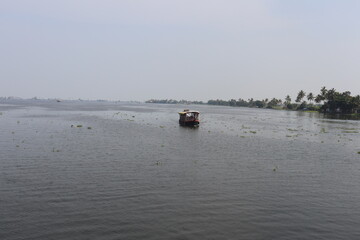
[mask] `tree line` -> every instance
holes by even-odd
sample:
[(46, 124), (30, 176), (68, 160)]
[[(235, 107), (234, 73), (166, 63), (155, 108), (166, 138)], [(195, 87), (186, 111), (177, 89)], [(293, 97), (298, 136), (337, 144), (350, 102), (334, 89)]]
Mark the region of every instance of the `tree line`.
[[(303, 110), (307, 108), (312, 108), (320, 112), (327, 113), (340, 113), (344, 114), (359, 113), (360, 111), (360, 95), (352, 96), (350, 91), (340, 92), (333, 88), (328, 90), (326, 87), (321, 87), (319, 94), (315, 95), (310, 92), (307, 94), (302, 90), (299, 91), (296, 97), (295, 102), (298, 104), (292, 104), (291, 99), (289, 95), (286, 96), (286, 102), (285, 107), (289, 109)], [(309, 102), (303, 101), (305, 97)]]
[(237, 99), (232, 99), (227, 101), (218, 99), (214, 100), (209, 100), (206, 104), (213, 105), (231, 106), (236, 107), (247, 107), (266, 108), (274, 108), (282, 103), (282, 101), (283, 100), (274, 98), (270, 100), (269, 99), (259, 100), (254, 100), (253, 98), (246, 100), (239, 98), (241, 99), (235, 100)]
[[(311, 92), (307, 93), (301, 89), (295, 98), (295, 102), (293, 102), (290, 95), (286, 95), (284, 99), (277, 99), (277, 98), (258, 100), (251, 98), (247, 100), (241, 98), (237, 99), (223, 100), (219, 99), (213, 100), (208, 100), (207, 104), (212, 105), (216, 105), (238, 107), (245, 107), (264, 108), (294, 110), (311, 110), (326, 113), (339, 113), (343, 114), (360, 113), (360, 95), (352, 96), (350, 91), (340, 92), (337, 91), (333, 88), (328, 90), (326, 87), (322, 87), (317, 95)], [(172, 100), (158, 100), (152, 99), (145, 102), (150, 103), (185, 104), (206, 104), (202, 101)]]
[(297, 95), (294, 102), (292, 102), (292, 98), (288, 95), (283, 99), (285, 100), (273, 98), (271, 99), (255, 100), (252, 98), (247, 100), (241, 99), (232, 99), (227, 101), (216, 99), (218, 100), (209, 100), (207, 104), (214, 105), (234, 106), (245, 107), (272, 108), (294, 110), (313, 110), (325, 113), (341, 113), (343, 114), (360, 113), (360, 95), (352, 96), (350, 91), (340, 92), (336, 91), (334, 88), (328, 89), (325, 87), (321, 87), (319, 94), (316, 95), (311, 92), (307, 94), (304, 90), (300, 90)]
[(181, 100), (177, 101), (179, 100), (169, 99), (151, 99), (149, 100), (148, 100), (144, 103), (152, 103), (169, 104), (204, 104), (204, 102), (200, 101), (195, 101)]

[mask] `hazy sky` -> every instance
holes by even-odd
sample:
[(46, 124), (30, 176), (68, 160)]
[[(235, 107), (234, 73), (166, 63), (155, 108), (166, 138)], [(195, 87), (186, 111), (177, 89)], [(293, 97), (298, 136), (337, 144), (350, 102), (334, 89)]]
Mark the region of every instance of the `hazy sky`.
[(360, 94), (360, 1), (352, 0), (180, 0), (0, 0), (0, 96), (7, 96), (76, 99), (146, 100), (152, 98), (161, 99), (166, 98), (196, 100), (242, 98), (247, 99), (251, 97), (258, 99), (275, 97), (283, 99), (287, 93), (294, 98), (299, 90), (318, 92), (322, 85), (342, 91), (348, 90), (354, 94)]

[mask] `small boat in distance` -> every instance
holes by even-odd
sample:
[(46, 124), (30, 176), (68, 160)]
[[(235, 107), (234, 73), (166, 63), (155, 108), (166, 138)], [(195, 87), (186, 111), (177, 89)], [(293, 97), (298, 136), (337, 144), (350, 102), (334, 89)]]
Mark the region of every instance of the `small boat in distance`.
[(179, 117), (179, 124), (185, 126), (198, 126), (200, 122), (199, 121), (199, 114), (201, 114), (197, 111), (191, 111), (188, 109), (183, 110), (185, 111), (179, 112), (180, 119)]

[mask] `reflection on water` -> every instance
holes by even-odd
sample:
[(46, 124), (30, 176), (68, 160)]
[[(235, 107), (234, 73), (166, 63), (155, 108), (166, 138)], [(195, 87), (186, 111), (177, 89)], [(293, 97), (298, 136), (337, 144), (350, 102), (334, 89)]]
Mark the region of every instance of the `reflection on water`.
[(201, 125), (197, 128), (182, 127), (178, 125), (178, 111), (189, 106), (140, 104), (68, 102), (55, 103), (25, 101), (0, 107), (0, 124), (2, 135), (0, 139), (0, 213), (0, 239), (358, 239), (360, 235), (358, 224), (360, 220), (360, 156), (359, 139), (360, 125), (358, 121), (335, 119), (329, 119), (318, 113), (297, 112), (211, 106), (192, 106), (201, 112)]
[(179, 125), (179, 127), (185, 130), (189, 129), (192, 130), (198, 130), (199, 129), (199, 125), (192, 125), (194, 126), (190, 125), (189, 126), (183, 125)]
[(323, 114), (324, 118), (334, 119), (349, 120), (360, 120), (360, 114)]

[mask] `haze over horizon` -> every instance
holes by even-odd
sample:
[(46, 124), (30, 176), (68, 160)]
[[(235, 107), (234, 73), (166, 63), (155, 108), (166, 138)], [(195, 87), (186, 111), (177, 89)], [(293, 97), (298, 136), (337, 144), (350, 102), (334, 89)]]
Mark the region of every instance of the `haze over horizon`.
[(342, 91), (350, 90), (353, 95), (360, 94), (360, 13), (360, 0), (321, 0), (317, 1), (273, 0), (226, 1), (213, 0), (181, 1), (151, 0), (124, 0), (120, 1), (106, 0), (69, 0), (57, 1), (35, 0), (2, 0), (0, 8), (0, 79), (1, 83), (0, 96), (37, 97), (42, 98), (127, 100), (142, 101), (150, 99), (180, 99), (195, 100), (252, 98), (261, 99), (274, 97), (284, 99), (288, 93), (294, 98), (299, 90), (316, 93), (324, 86)]

